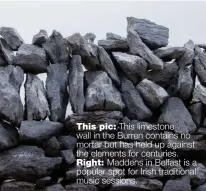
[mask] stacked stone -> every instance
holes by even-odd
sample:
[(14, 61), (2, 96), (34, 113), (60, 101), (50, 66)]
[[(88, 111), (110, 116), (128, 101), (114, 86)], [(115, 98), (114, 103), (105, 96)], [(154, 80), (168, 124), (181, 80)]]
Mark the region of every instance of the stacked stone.
[[(182, 47), (168, 47), (169, 29), (145, 19), (139, 19), (127, 17), (127, 38), (111, 33), (107, 33), (106, 40), (99, 40), (97, 46), (94, 42), (95, 35), (91, 33), (82, 36), (78, 32), (66, 38), (55, 30), (49, 37), (44, 29), (33, 37), (32, 44), (25, 44), (22, 38), (14, 28), (4, 27), (0, 28), (0, 125), (0, 191), (33, 191), (37, 190), (54, 191), (73, 190), (77, 191), (100, 190), (121, 191), (125, 190), (164, 191), (175, 191), (206, 190), (206, 172), (205, 163), (206, 145), (205, 141), (206, 129), (206, 57), (204, 44), (196, 45), (190, 40)], [(166, 134), (179, 133), (191, 133), (191, 139), (186, 141), (194, 141), (195, 147), (190, 150), (182, 148), (177, 149), (178, 157), (173, 160), (193, 159), (198, 161), (197, 175), (180, 177), (164, 177), (160, 175), (126, 177), (120, 177), (128, 180), (135, 178), (135, 184), (90, 185), (76, 184), (76, 170), (81, 167), (76, 167), (76, 152), (85, 148), (76, 148), (77, 139), (74, 134), (78, 132), (76, 123), (92, 123), (98, 125), (103, 123), (114, 124), (118, 126), (119, 122), (135, 124), (165, 124), (174, 125), (174, 132), (158, 132)], [(21, 103), (20, 90), (24, 80), (24, 74), (26, 74), (25, 91), (25, 106)], [(47, 73), (46, 85), (37, 77), (39, 73)], [(70, 102), (73, 113), (65, 118), (66, 110)], [(156, 140), (159, 142), (164, 141), (177, 143), (183, 140), (169, 140)], [(112, 168), (120, 169), (120, 167), (109, 167), (100, 167), (107, 172)], [(110, 151), (98, 140), (102, 146), (101, 150)], [(111, 176), (106, 174), (98, 177), (99, 179)], [(136, 141), (129, 139), (124, 144)], [(122, 132), (126, 135), (132, 132), (126, 131)], [(157, 170), (164, 167), (151, 167)], [(140, 153), (145, 149), (137, 148)], [(117, 144), (121, 140), (114, 140)], [(186, 168), (184, 165), (177, 168)], [(131, 133), (139, 133), (137, 130)], [(137, 141), (145, 142), (145, 139)], [(167, 158), (161, 158), (162, 162)]]

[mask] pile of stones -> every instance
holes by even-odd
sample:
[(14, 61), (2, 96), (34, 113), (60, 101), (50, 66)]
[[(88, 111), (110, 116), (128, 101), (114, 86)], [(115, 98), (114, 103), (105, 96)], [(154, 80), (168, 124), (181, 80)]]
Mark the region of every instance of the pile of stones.
[[(100, 190), (121, 191), (125, 190), (148, 191), (201, 191), (206, 190), (206, 145), (205, 141), (206, 137), (206, 44), (195, 44), (191, 39), (182, 47), (168, 47), (169, 29), (145, 19), (139, 19), (127, 17), (127, 38), (122, 37), (113, 33), (106, 33), (106, 39), (98, 41), (98, 45), (94, 43), (95, 35), (90, 32), (83, 36), (77, 33), (65, 38), (55, 30), (49, 37), (44, 29), (33, 37), (32, 44), (25, 44), (22, 38), (14, 28), (4, 27), (0, 28), (0, 124), (0, 191), (32, 191), (36, 190), (55, 191), (93, 191)], [(105, 123), (116, 124), (120, 122), (137, 124), (142, 123), (175, 125), (174, 132), (162, 132), (166, 133), (191, 133), (191, 139), (195, 144), (195, 148), (189, 149), (177, 148), (178, 156), (181, 159), (198, 160), (197, 174), (193, 176), (173, 177), (167, 177), (159, 175), (153, 176), (134, 176), (136, 184), (89, 185), (76, 183), (76, 170), (81, 167), (76, 167), (76, 152), (86, 148), (76, 148), (77, 139), (75, 135), (77, 128), (76, 122), (97, 124)], [(24, 74), (26, 74), (25, 89), (25, 105), (23, 105), (20, 96), (20, 89), (24, 81)], [(37, 75), (43, 73), (48, 73), (45, 85)], [(68, 104), (71, 104), (73, 114), (65, 117)], [(110, 167), (100, 167), (107, 171)], [(153, 166), (154, 170), (163, 167)], [(168, 138), (167, 142), (174, 141)], [(177, 168), (185, 168), (183, 165)], [(123, 178), (130, 179), (126, 176)], [(131, 142), (135, 140), (127, 140)]]

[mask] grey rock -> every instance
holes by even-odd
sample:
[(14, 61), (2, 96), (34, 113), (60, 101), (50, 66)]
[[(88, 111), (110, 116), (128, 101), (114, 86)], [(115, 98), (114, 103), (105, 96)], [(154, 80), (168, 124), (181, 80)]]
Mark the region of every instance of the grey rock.
[(132, 119), (136, 119), (141, 120), (148, 119), (152, 117), (152, 113), (148, 107), (146, 106), (141, 97), (138, 91), (137, 91), (132, 83), (132, 82), (125, 78), (123, 78), (121, 87), (122, 97), (126, 106), (127, 114), (128, 117)]
[(194, 50), (195, 46), (194, 42), (190, 39), (190, 40), (187, 41), (184, 45), (184, 47), (189, 49)]
[(191, 66), (185, 66), (185, 68), (182, 67), (178, 72), (178, 76), (176, 88), (177, 93), (178, 97), (180, 97), (183, 101), (188, 100), (191, 96), (194, 89), (193, 71), (193, 67)]
[(164, 88), (168, 88), (172, 83), (173, 80), (177, 78), (178, 68), (178, 67), (176, 63), (164, 63), (164, 67), (163, 69), (158, 71), (156, 70), (152, 70), (148, 72), (148, 76), (147, 78), (157, 84), (163, 87)]
[(123, 117), (122, 112), (118, 111), (95, 111), (93, 112), (85, 112), (82, 114), (73, 114), (67, 117), (66, 121), (65, 119), (65, 124), (64, 124), (67, 129), (77, 131), (78, 127), (77, 128), (77, 123), (83, 123), (87, 124), (89, 123), (94, 124), (98, 127), (100, 124), (104, 124), (107, 123), (113, 125), (118, 123)]
[(206, 136), (206, 128), (202, 127), (198, 129), (196, 133), (196, 134), (201, 135), (204, 137)]
[(67, 149), (69, 150), (62, 150), (61, 152), (61, 156), (64, 163), (69, 166), (70, 165), (76, 162), (76, 160), (72, 149)]
[(52, 137), (52, 138), (42, 143), (42, 147), (45, 152), (45, 155), (50, 157), (54, 157), (59, 155), (60, 151), (60, 145), (56, 137)]
[(27, 44), (23, 44), (18, 50), (16, 54), (16, 60), (15, 65), (19, 66), (25, 71), (23, 72), (27, 72), (35, 74), (44, 73), (47, 71), (47, 67), (48, 65), (46, 53), (45, 50), (34, 45)]
[(67, 90), (68, 78), (67, 69), (66, 65), (62, 64), (51, 64), (47, 69), (47, 75), (46, 84), (47, 96), (49, 103), (50, 107), (50, 111), (51, 115), (50, 116), (50, 120), (55, 121), (61, 121), (65, 119), (65, 115), (68, 102), (68, 94)]
[(25, 88), (25, 111), (26, 119), (29, 120), (35, 120), (40, 121), (45, 119), (50, 115), (49, 106), (46, 96), (46, 90), (45, 90), (43, 82), (35, 75), (31, 74), (27, 74), (27, 78), (24, 86)]
[(11, 65), (15, 63), (15, 57), (13, 52), (7, 43), (4, 39), (0, 38), (0, 49), (3, 54), (5, 59), (9, 65)]
[(98, 70), (96, 71), (85, 71), (84, 75), (85, 83), (86, 87), (92, 83), (95, 79), (96, 77), (102, 73), (102, 71)]
[(206, 118), (205, 118), (202, 125), (204, 126), (202, 127), (206, 127)]
[(110, 191), (123, 191), (128, 190), (135, 191), (139, 190), (150, 191), (161, 191), (163, 186), (162, 182), (158, 181), (160, 180), (153, 179), (149, 179), (140, 177), (141, 178), (131, 179), (124, 179), (124, 181), (118, 182), (118, 181), (111, 186)]
[(168, 180), (165, 185), (163, 189), (163, 191), (191, 191), (190, 181), (189, 177), (183, 177), (183, 178), (175, 180)]
[(122, 100), (121, 94), (118, 91), (112, 83), (111, 79), (109, 78), (105, 72), (103, 72), (97, 76), (94, 81), (94, 82), (89, 85), (86, 92), (85, 101), (86, 110), (88, 111), (101, 110), (111, 111), (112, 110), (117, 110), (122, 111), (125, 106)]
[(1, 185), (0, 188), (1, 191), (35, 191), (35, 185), (33, 183), (25, 182), (17, 181), (14, 181), (10, 182), (6, 182)]
[(174, 131), (177, 133), (194, 133), (196, 130), (197, 129), (195, 124), (192, 119), (192, 117), (182, 101), (178, 98), (176, 97), (172, 97), (168, 99), (162, 108), (162, 113), (159, 118), (158, 123), (174, 125)]
[(168, 45), (169, 31), (169, 29), (168, 28), (161, 25), (159, 25), (146, 19), (139, 19), (132, 17), (127, 17), (128, 29), (131, 30), (131, 29), (137, 32), (139, 36), (146, 45), (151, 49), (156, 49), (162, 47), (164, 47)]
[(51, 178), (52, 177), (48, 176), (37, 180), (36, 183), (36, 189), (43, 189), (47, 187), (47, 186), (51, 184)]
[(2, 52), (0, 50), (0, 67), (2, 67), (3, 65), (3, 67), (9, 64), (7, 62), (6, 59), (4, 57)]
[(50, 62), (53, 64), (63, 64), (68, 65), (69, 63), (69, 56), (71, 52), (70, 48), (69, 47), (67, 42), (60, 33), (54, 30), (52, 33), (52, 34), (46, 42), (42, 44), (42, 46), (45, 50), (49, 57)]
[(141, 58), (137, 56), (127, 54), (127, 53), (116, 52), (112, 52), (112, 54), (117, 63), (127, 78), (130, 80), (135, 84), (136, 84), (140, 81), (146, 76), (147, 72), (147, 62), (146, 62)]
[(83, 167), (77, 166), (76, 166), (69, 168), (69, 169), (66, 173), (66, 179), (71, 182), (75, 180), (76, 182), (77, 177), (79, 177), (77, 174), (77, 170), (83, 170)]
[(106, 39), (109, 40), (126, 40), (126, 38), (122, 37), (119, 35), (115, 34), (111, 32), (107, 32), (109, 33), (106, 33)]
[(145, 79), (140, 82), (136, 87), (141, 96), (147, 105), (152, 108), (155, 109), (159, 107), (167, 100), (169, 96), (167, 92), (161, 87), (153, 82), (145, 78)]
[(66, 150), (70, 149), (74, 150), (75, 146), (76, 148), (77, 139), (74, 137), (70, 135), (66, 136), (60, 136), (57, 138), (59, 143), (62, 150)]
[(96, 37), (97, 36), (92, 33), (86, 33), (84, 36), (84, 38), (87, 42), (92, 43), (94, 43), (94, 41)]
[(197, 46), (201, 48), (206, 49), (206, 44), (204, 43), (200, 43), (202, 44), (197, 44)]
[(148, 62), (150, 70), (151, 69), (159, 70), (163, 69), (163, 63), (161, 59), (160, 59), (155, 55), (153, 53), (142, 41), (136, 31), (130, 30), (127, 33), (127, 40), (129, 48), (129, 51), (131, 54), (138, 55), (144, 59), (144, 60)]
[(192, 103), (194, 104), (190, 105), (188, 109), (190, 113), (192, 116), (193, 120), (197, 126), (197, 127), (201, 127), (200, 126), (204, 118), (204, 107), (202, 103), (200, 102), (196, 102), (198, 103)]
[(66, 185), (65, 187), (67, 191), (97, 191), (98, 190), (97, 187), (96, 187), (93, 185), (88, 185), (84, 184), (72, 183), (74, 184)]
[(202, 185), (193, 190), (194, 191), (205, 191), (206, 189), (206, 183)]
[(98, 40), (98, 45), (102, 47), (107, 51), (127, 51), (128, 49), (128, 45), (126, 40), (113, 40), (109, 39), (111, 40)]
[(100, 65), (101, 69), (105, 71), (108, 75), (114, 82), (115, 83), (118, 85), (120, 85), (120, 80), (115, 67), (110, 57), (105, 50), (101, 47), (98, 48), (99, 57)]
[(0, 30), (0, 34), (5, 40), (9, 45), (11, 48), (11, 49), (16, 51), (24, 42), (20, 35), (19, 34), (16, 29), (9, 27), (1, 27)]
[(19, 143), (19, 137), (18, 132), (16, 128), (11, 126), (9, 123), (1, 122), (0, 123), (0, 151), (11, 148), (12, 147), (14, 147), (18, 145)]
[(7, 178), (26, 181), (34, 181), (37, 179), (42, 178), (51, 174), (52, 170), (53, 170), (59, 166), (61, 162), (61, 158), (51, 158), (45, 157), (44, 152), (43, 150), (35, 146), (19, 146), (19, 147), (2, 152), (1, 151), (0, 158), (1, 158), (0, 163), (0, 178), (3, 179), (7, 179)]
[(13, 85), (13, 84), (10, 83), (11, 76), (7, 71), (7, 69), (5, 69), (0, 70), (0, 112), (0, 114), (1, 118), (15, 125), (19, 125), (20, 123), (23, 119), (23, 106), (20, 97), (19, 93)]
[(24, 73), (22, 69), (20, 67), (16, 66), (16, 67), (12, 65), (8, 65), (10, 66), (5, 67), (5, 71), (8, 73), (9, 77), (9, 83), (13, 85), (17, 92), (20, 92), (20, 88), (24, 80)]
[(61, 123), (49, 121), (22, 121), (19, 132), (20, 136), (20, 138), (22, 141), (38, 143), (42, 142), (49, 139), (63, 130), (63, 126)]
[(79, 55), (74, 55), (72, 58), (71, 63), (69, 69), (69, 97), (72, 109), (74, 113), (82, 113), (84, 109), (85, 98), (84, 97), (84, 73), (81, 58)]
[(40, 30), (38, 34), (37, 32), (37, 34), (33, 36), (32, 43), (32, 44), (40, 46), (47, 41), (48, 37), (48, 35), (46, 31), (44, 30)]
[(66, 191), (62, 185), (60, 184), (56, 184), (51, 186), (46, 187), (44, 191)]
[(201, 101), (205, 106), (206, 102), (206, 87), (201, 84), (199, 79), (196, 75), (195, 83), (195, 87), (193, 93), (193, 101), (196, 102)]
[(183, 47), (162, 47), (164, 48), (160, 48), (154, 51), (154, 54), (158, 57), (165, 61), (170, 61), (174, 59), (178, 59), (184, 54), (185, 50), (185, 48)]

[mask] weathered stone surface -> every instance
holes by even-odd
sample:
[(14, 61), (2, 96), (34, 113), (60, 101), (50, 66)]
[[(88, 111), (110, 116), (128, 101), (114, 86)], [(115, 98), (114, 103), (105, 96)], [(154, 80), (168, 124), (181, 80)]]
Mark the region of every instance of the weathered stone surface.
[(160, 48), (154, 51), (154, 54), (158, 57), (165, 61), (165, 62), (170, 61), (174, 59), (178, 59), (184, 54), (185, 50), (185, 48), (183, 47), (162, 47), (164, 48)]
[(119, 35), (115, 34), (111, 32), (107, 32), (109, 33), (106, 33), (106, 39), (109, 40), (126, 40), (126, 38), (122, 37)]
[(13, 85), (17, 92), (20, 92), (20, 88), (24, 80), (24, 73), (22, 69), (20, 67), (16, 66), (16, 67), (12, 65), (10, 65), (4, 68), (7, 73), (8, 73), (9, 77), (9, 83)]
[(196, 134), (204, 136), (206, 136), (206, 128), (202, 127), (198, 129), (196, 133)]
[(23, 44), (18, 50), (16, 54), (16, 60), (15, 65), (19, 66), (25, 71), (23, 72), (27, 72), (35, 74), (43, 73), (47, 71), (47, 65), (48, 67), (46, 52), (44, 51), (45, 50), (34, 45), (27, 44)]
[(194, 191), (205, 191), (206, 189), (206, 183), (202, 185), (193, 190)]
[(74, 113), (82, 113), (84, 109), (85, 98), (84, 97), (84, 73), (80, 55), (74, 55), (72, 58), (71, 63), (69, 69), (69, 99)]
[(81, 191), (79, 190), (84, 191), (97, 191), (98, 190), (97, 187), (96, 187), (93, 185), (88, 185), (82, 184), (72, 183), (74, 184), (66, 185), (65, 187), (67, 191)]
[(52, 34), (46, 42), (42, 44), (42, 46), (45, 50), (49, 57), (50, 62), (53, 64), (63, 64), (68, 65), (69, 63), (69, 55), (71, 52), (71, 51), (67, 43), (66, 39), (64, 39), (62, 35), (58, 32), (54, 30), (52, 33)]
[(1, 185), (0, 188), (1, 191), (35, 191), (35, 185), (31, 183), (27, 182), (15, 181), (11, 181), (13, 182), (6, 182)]
[(51, 181), (51, 177), (49, 176), (42, 178), (37, 180), (36, 183), (36, 189), (38, 190), (39, 189), (43, 189), (47, 187), (49, 184), (50, 186)]
[(189, 177), (183, 177), (183, 178), (175, 180), (168, 180), (165, 185), (163, 189), (163, 191), (191, 191), (190, 181)]
[(188, 109), (189, 111), (192, 116), (193, 121), (194, 121), (197, 126), (197, 127), (201, 127), (200, 126), (204, 118), (204, 107), (202, 103), (200, 102), (196, 102), (198, 103), (192, 103), (194, 104), (190, 105)]
[(6, 59), (4, 57), (2, 52), (0, 50), (0, 67), (2, 67), (3, 65), (3, 67), (9, 64), (7, 62)]
[(132, 119), (136, 119), (141, 120), (148, 119), (152, 117), (152, 113), (148, 107), (146, 106), (137, 90), (135, 88), (132, 82), (125, 78), (123, 78), (121, 87), (122, 97), (126, 106), (127, 114), (128, 117)]
[(152, 70), (148, 72), (148, 79), (161, 86), (164, 88), (168, 88), (172, 83), (173, 80), (177, 78), (178, 68), (177, 64), (175, 63), (164, 63), (164, 67), (163, 69), (159, 71), (155, 70)]
[(77, 174), (77, 170), (81, 170), (84, 168), (80, 166), (76, 166), (69, 168), (69, 169), (66, 173), (66, 178), (67, 180), (72, 182), (75, 181), (76, 181), (77, 177), (81, 177), (78, 175)]
[(196, 75), (195, 83), (195, 87), (193, 93), (193, 101), (197, 102), (200, 101), (204, 104), (206, 104), (206, 87), (201, 84), (199, 79)]
[(163, 69), (163, 63), (161, 59), (160, 59), (155, 55), (153, 53), (142, 41), (138, 35), (136, 31), (130, 30), (127, 33), (127, 42), (129, 47), (129, 51), (131, 54), (138, 55), (144, 59), (144, 60), (148, 62), (150, 70), (151, 69), (159, 70)]
[(199, 186), (205, 183), (206, 179), (206, 169), (204, 165), (200, 163), (198, 163), (197, 166), (192, 166), (188, 169), (193, 170), (197, 169), (196, 170), (196, 174), (195, 175), (189, 174), (188, 176), (190, 177), (191, 183), (192, 186), (195, 187)]
[(50, 120), (55, 121), (62, 121), (65, 119), (65, 115), (68, 102), (68, 97), (67, 86), (68, 82), (67, 69), (66, 65), (62, 64), (51, 64), (47, 69), (47, 77), (46, 82), (47, 96), (49, 103), (50, 107), (50, 111), (51, 115), (50, 116)]
[(60, 136), (57, 138), (59, 143), (62, 150), (66, 150), (70, 149), (74, 150), (75, 146), (76, 148), (77, 139), (74, 137), (69, 135), (67, 136)]
[(58, 156), (58, 155), (60, 152), (60, 145), (56, 137), (52, 137), (52, 138), (42, 143), (42, 147), (45, 152), (45, 155), (48, 156), (53, 157)]
[(145, 78), (145, 79), (140, 82), (136, 87), (141, 96), (147, 105), (152, 108), (155, 109), (162, 105), (168, 98), (169, 96), (167, 92), (161, 87), (153, 82)]
[(114, 110), (118, 110), (122, 111), (125, 106), (122, 100), (122, 99), (121, 95), (112, 83), (111, 79), (109, 78), (105, 72), (103, 72), (99, 74), (95, 79), (88, 87), (86, 93), (85, 100), (86, 100), (85, 104), (86, 106), (86, 110), (90, 111), (99, 110), (104, 110), (109, 111)]
[(126, 40), (113, 40), (109, 39), (111, 40), (98, 40), (98, 45), (102, 47), (107, 51), (118, 51), (116, 50), (127, 51), (128, 49), (128, 45)]
[(101, 47), (99, 47), (98, 50), (99, 56), (100, 66), (108, 75), (114, 82), (115, 83), (118, 85), (120, 85), (120, 80), (115, 67), (111, 59), (105, 50)]
[(177, 133), (194, 133), (196, 130), (196, 126), (193, 121), (191, 116), (184, 104), (179, 98), (175, 97), (172, 97), (168, 99), (162, 108), (162, 113), (159, 118), (158, 123), (174, 125), (174, 131)]
[(117, 52), (112, 52), (112, 54), (117, 63), (121, 69), (128, 79), (132, 81), (135, 85), (136, 84), (140, 81), (146, 76), (147, 72), (147, 62), (146, 62), (141, 58), (137, 56), (131, 55), (125, 53)]
[(24, 42), (20, 35), (19, 34), (16, 29), (9, 27), (1, 27), (0, 30), (0, 34), (5, 40), (9, 45), (10, 46), (12, 50), (16, 50), (20, 47), (23, 42), (24, 44)]
[(24, 84), (25, 90), (25, 111), (26, 119), (29, 120), (36, 120), (40, 121), (46, 119), (50, 114), (48, 102), (46, 96), (46, 90), (45, 90), (43, 82), (35, 75), (31, 74), (27, 74), (27, 77), (25, 85)]
[(56, 184), (51, 186), (46, 187), (44, 191), (66, 191), (62, 185), (60, 184)]
[(33, 36), (32, 43), (32, 44), (40, 46), (44, 43), (45, 43), (48, 38), (48, 35), (46, 31), (44, 30), (40, 30), (38, 34), (37, 32), (37, 34)]
[(84, 35), (84, 39), (89, 43), (94, 43), (94, 41), (96, 37), (96, 35), (92, 33), (87, 33)]
[(169, 29), (168, 28), (161, 25), (159, 25), (146, 19), (139, 19), (132, 17), (127, 17), (128, 29), (131, 30), (131, 29), (137, 32), (139, 36), (142, 40), (150, 49), (154, 49), (167, 46), (168, 44), (169, 33)]
[(183, 69), (183, 67), (179, 69), (178, 73), (178, 77), (176, 87), (176, 89), (178, 97), (180, 97), (183, 101), (188, 100), (191, 96), (194, 88), (193, 71), (193, 67), (191, 66), (185, 66)]
[(62, 150), (61, 152), (61, 156), (64, 163), (69, 166), (70, 165), (76, 162), (75, 155), (74, 157), (73, 150), (71, 149), (67, 149), (69, 150)]
[(184, 45), (184, 47), (189, 49), (194, 50), (195, 46), (194, 42), (190, 39), (190, 40), (187, 41)]
[(20, 137), (20, 138), (22, 141), (31, 142), (37, 143), (42, 142), (49, 139), (53, 136), (57, 134), (63, 130), (63, 126), (61, 123), (49, 121), (22, 121), (21, 126), (19, 131)]
[(0, 151), (3, 150), (16, 146), (19, 144), (19, 137), (18, 132), (16, 128), (11, 126), (10, 124), (2, 122), (0, 122)]
[(85, 71), (84, 75), (85, 83), (86, 87), (92, 83), (95, 79), (96, 77), (102, 73), (102, 71), (98, 70), (96, 71)]
[(137, 190), (154, 191), (161, 191), (163, 186), (162, 182), (159, 182), (161, 181), (154, 179), (141, 178), (143, 177), (139, 178), (133, 179), (125, 179), (124, 183), (120, 182), (113, 183), (110, 189), (110, 191), (122, 191), (129, 190), (133, 191)]
[(123, 117), (122, 113), (119, 111), (97, 111), (93, 112), (85, 112), (82, 114), (73, 114), (69, 116), (68, 117), (65, 121), (65, 127), (69, 129), (69, 130), (73, 130), (77, 131), (77, 127), (76, 123), (82, 123), (89, 124), (87, 123), (95, 124), (98, 128), (98, 125), (107, 123), (113, 125), (118, 123), (120, 119), (124, 118)]
[(0, 49), (3, 54), (5, 59), (9, 65), (11, 65), (15, 63), (15, 57), (13, 52), (7, 43), (4, 39), (0, 38)]
[(41, 149), (35, 146), (19, 146), (19, 147), (2, 152), (1, 151), (0, 158), (1, 158), (0, 163), (0, 178), (3, 179), (8, 179), (6, 178), (28, 181), (35, 181), (36, 179), (44, 177), (49, 175), (53, 169), (55, 169), (61, 162), (61, 158), (49, 158), (44, 156), (44, 151)]
[(18, 92), (14, 86), (10, 82), (11, 76), (7, 71), (7, 69), (5, 69), (0, 70), (0, 112), (0, 114), (1, 118), (15, 125), (19, 125), (20, 123), (23, 119), (23, 106), (21, 102), (19, 93)]

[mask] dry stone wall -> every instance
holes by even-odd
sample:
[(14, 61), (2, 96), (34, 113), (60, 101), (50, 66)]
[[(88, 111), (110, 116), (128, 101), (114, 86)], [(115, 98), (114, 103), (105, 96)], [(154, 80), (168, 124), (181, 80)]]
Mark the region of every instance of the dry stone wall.
[[(26, 44), (16, 29), (7, 27), (0, 27), (0, 172), (0, 191), (67, 191), (95, 191), (99, 190), (122, 191), (128, 190), (143, 191), (206, 191), (206, 142), (206, 44), (195, 44), (191, 39), (181, 47), (169, 47), (169, 29), (165, 27), (145, 19), (139, 19), (132, 17), (127, 17), (127, 37), (122, 37), (113, 33), (106, 33), (106, 39), (94, 43), (95, 35), (90, 32), (83, 36), (79, 32), (65, 38), (58, 32), (54, 30), (49, 37), (44, 29), (34, 36), (31, 44)], [(21, 103), (20, 90), (24, 80), (24, 74), (26, 74), (25, 89), (25, 106)], [(37, 75), (43, 73), (47, 73), (46, 86)], [(65, 117), (67, 107), (70, 102), (73, 113)], [(95, 152), (103, 155), (92, 156)], [(84, 174), (85, 170), (94, 174)], [(166, 174), (166, 172), (177, 172), (173, 174)], [(81, 184), (76, 180), (82, 180)], [(139, 129), (143, 126), (147, 128)], [(114, 156), (110, 153), (114, 151)]]

